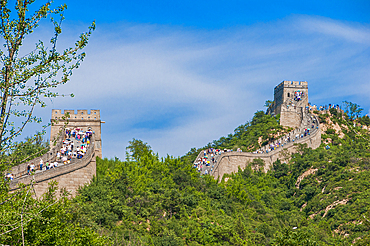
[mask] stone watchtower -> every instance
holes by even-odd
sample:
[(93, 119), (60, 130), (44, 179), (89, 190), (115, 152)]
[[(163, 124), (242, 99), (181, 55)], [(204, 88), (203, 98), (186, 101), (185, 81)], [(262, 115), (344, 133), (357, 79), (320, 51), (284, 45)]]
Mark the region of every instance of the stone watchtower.
[(79, 128), (85, 131), (90, 129), (94, 132), (95, 142), (95, 155), (102, 158), (102, 151), (101, 128), (101, 124), (106, 122), (100, 120), (100, 110), (90, 110), (90, 113), (88, 113), (88, 110), (77, 110), (77, 114), (75, 114), (75, 110), (64, 110), (64, 114), (61, 109), (53, 109), (52, 111), (51, 124), (52, 122), (50, 137), (50, 146), (53, 146), (53, 140), (57, 137), (60, 130), (65, 126), (66, 120), (62, 119), (65, 114), (69, 113), (69, 118), (67, 119), (68, 123), (67, 127), (75, 128)]
[(280, 125), (287, 126), (295, 128), (299, 127), (301, 123), (305, 113), (305, 109), (308, 104), (308, 83), (305, 81), (283, 81), (274, 88), (274, 104), (270, 112), (270, 113), (275, 115), (280, 114)]

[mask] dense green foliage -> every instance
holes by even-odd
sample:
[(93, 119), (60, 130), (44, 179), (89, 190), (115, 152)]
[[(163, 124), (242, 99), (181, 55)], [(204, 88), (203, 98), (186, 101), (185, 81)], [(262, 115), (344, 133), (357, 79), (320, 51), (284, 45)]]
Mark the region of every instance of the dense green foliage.
[[(332, 121), (325, 126), (330, 129), (333, 124), (339, 124), (344, 134), (341, 138), (336, 130), (327, 130), (323, 137), (324, 144), (315, 150), (299, 146), (297, 151), (287, 163), (275, 162), (272, 169), (267, 173), (252, 170), (252, 166), (261, 164), (261, 160), (256, 160), (245, 169), (230, 175), (225, 175), (223, 180), (219, 183), (209, 176), (200, 176), (191, 166), (189, 155), (182, 158), (159, 158), (146, 143), (135, 139), (130, 142), (126, 161), (104, 159), (97, 162), (97, 176), (90, 185), (80, 190), (80, 195), (76, 199), (81, 216), (79, 222), (84, 226), (89, 226), (108, 235), (115, 245), (130, 244), (147, 245), (349, 245), (354, 241), (364, 246), (369, 238), (369, 223), (363, 223), (364, 217), (368, 212), (370, 203), (369, 189), (370, 167), (369, 132), (340, 114), (323, 115)], [(266, 120), (272, 119), (257, 113), (245, 131), (244, 139), (251, 139), (260, 135), (249, 129), (266, 129)], [(306, 177), (297, 185), (297, 178), (307, 170), (318, 168), (316, 172)], [(233, 137), (238, 136), (240, 126)], [(327, 144), (331, 149), (326, 149)]]
[[(245, 124), (238, 127), (234, 130), (234, 134), (229, 134), (228, 137), (222, 137), (218, 140), (213, 141), (213, 147), (224, 149), (222, 148), (232, 149), (236, 150), (238, 147), (245, 151), (252, 151), (257, 149), (260, 147), (265, 145), (269, 142), (274, 140), (290, 130), (289, 128), (281, 126), (279, 123), (279, 115), (276, 118), (266, 114), (262, 111), (257, 111), (254, 116), (253, 119)], [(260, 138), (260, 143), (258, 142)]]
[(56, 199), (57, 187), (55, 183), (51, 183), (48, 192), (45, 193), (41, 199), (36, 199), (32, 187), (24, 187), (18, 190), (13, 194), (9, 194), (6, 187), (1, 187), (0, 198), (0, 210), (1, 214), (0, 219), (0, 243), (3, 245), (22, 245), (22, 235), (23, 233), (24, 245), (79, 245), (83, 246), (88, 245), (105, 245), (109, 244), (108, 238), (102, 237), (90, 228), (80, 226), (77, 221), (79, 215), (65, 193), (61, 194), (60, 199)]

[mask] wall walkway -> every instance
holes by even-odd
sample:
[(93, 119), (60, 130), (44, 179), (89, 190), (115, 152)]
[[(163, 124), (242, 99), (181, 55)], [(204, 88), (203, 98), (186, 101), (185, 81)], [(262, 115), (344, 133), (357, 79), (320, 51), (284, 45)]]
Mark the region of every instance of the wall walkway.
[(94, 135), (92, 136), (90, 146), (82, 159), (72, 159), (71, 163), (63, 165), (46, 170), (38, 171), (32, 175), (27, 175), (27, 165), (33, 162), (38, 169), (40, 159), (43, 159), (44, 163), (56, 160), (56, 154), (60, 149), (63, 143), (64, 137), (64, 133), (59, 139), (55, 147), (42, 156), (12, 168), (12, 172), (14, 176), (14, 180), (11, 181), (9, 187), (12, 192), (18, 189), (20, 183), (28, 185), (33, 180), (36, 196), (39, 197), (48, 190), (48, 184), (52, 181), (58, 181), (58, 188), (62, 189), (64, 188), (74, 196), (79, 187), (90, 182), (96, 174), (96, 166), (95, 139)]
[[(282, 151), (285, 150), (290, 154), (296, 151), (297, 144), (307, 144), (307, 147), (314, 149), (318, 148), (321, 143), (321, 132), (319, 124), (317, 117), (308, 113), (304, 113), (302, 116), (303, 119), (299, 128), (289, 133), (283, 137), (291, 136), (292, 140), (296, 134), (300, 134), (306, 128), (312, 128), (307, 125), (307, 120), (311, 118), (311, 115), (315, 121), (315, 128), (311, 130), (310, 135), (295, 140), (290, 142), (284, 143), (283, 147), (280, 147), (268, 153), (266, 151), (267, 146), (266, 146), (260, 150), (264, 150), (264, 153), (238, 152), (224, 152), (216, 156), (216, 162), (213, 167), (209, 174), (213, 176), (216, 179), (222, 178), (224, 174), (230, 174), (238, 171), (238, 168), (244, 169), (247, 165), (255, 159), (260, 159), (265, 162), (264, 171), (266, 172), (270, 169), (272, 165), (278, 158), (282, 159), (283, 155)], [(196, 160), (203, 156), (203, 151), (201, 151)]]

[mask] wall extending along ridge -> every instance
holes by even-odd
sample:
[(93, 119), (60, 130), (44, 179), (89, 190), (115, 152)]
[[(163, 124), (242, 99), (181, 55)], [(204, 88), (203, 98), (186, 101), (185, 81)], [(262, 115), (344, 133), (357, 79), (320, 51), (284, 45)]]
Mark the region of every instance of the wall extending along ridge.
[[(274, 88), (274, 105), (266, 111), (270, 114), (280, 114), (280, 125), (288, 126), (294, 129), (294, 130), (270, 144), (274, 146), (281, 146), (271, 152), (269, 145), (264, 146), (254, 153), (248, 152), (224, 152), (220, 155), (216, 155), (212, 167), (206, 167), (205, 173), (208, 173), (216, 179), (222, 178), (224, 174), (230, 174), (238, 171), (239, 168), (243, 169), (255, 159), (261, 159), (264, 163), (264, 171), (267, 172), (271, 167), (274, 162), (278, 159), (283, 159), (295, 152), (298, 144), (307, 144), (307, 147), (314, 149), (318, 148), (321, 143), (321, 132), (319, 122), (317, 117), (309, 112), (308, 101), (308, 83), (305, 81), (283, 81)], [(201, 151), (194, 162), (196, 167), (202, 158), (205, 151)], [(295, 91), (303, 92), (299, 100), (295, 101)]]
[(272, 165), (278, 158), (282, 159), (281, 152), (286, 149), (290, 154), (296, 152), (296, 144), (307, 144), (307, 147), (314, 149), (318, 148), (321, 143), (321, 129), (316, 129), (312, 134), (306, 137), (299, 139), (295, 142), (291, 142), (267, 154), (255, 154), (248, 152), (225, 152), (221, 154), (215, 167), (211, 174), (216, 179), (222, 178), (224, 174), (229, 174), (233, 173), (238, 172), (238, 168), (244, 169), (247, 165), (255, 159), (261, 159), (265, 162), (264, 171), (266, 172), (270, 169)]

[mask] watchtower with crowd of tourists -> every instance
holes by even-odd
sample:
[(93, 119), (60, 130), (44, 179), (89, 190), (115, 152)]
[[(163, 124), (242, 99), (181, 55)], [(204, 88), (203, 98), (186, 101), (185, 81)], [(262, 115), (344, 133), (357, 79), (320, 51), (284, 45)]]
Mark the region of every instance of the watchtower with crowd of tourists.
[[(77, 114), (74, 110), (67, 110), (53, 109), (51, 115), (50, 150), (44, 154), (29, 161), (13, 167), (10, 172), (14, 177), (9, 186), (11, 191), (19, 190), (19, 184), (23, 183), (27, 185), (32, 182), (36, 197), (39, 197), (48, 190), (50, 181), (56, 181), (61, 189), (64, 189), (74, 196), (80, 187), (91, 182), (96, 173), (96, 156), (102, 158), (101, 124), (104, 123), (100, 118), (100, 110), (77, 110)], [(79, 133), (75, 137), (80, 139), (88, 130), (91, 134), (88, 141), (78, 140), (74, 141), (70, 135), (66, 134), (66, 129), (75, 130)], [(68, 158), (62, 151), (71, 141), (76, 143), (74, 144), (76, 152)], [(85, 151), (77, 150), (83, 145)], [(33, 164), (32, 175), (28, 175)], [(48, 166), (46, 163), (50, 164), (52, 168), (46, 168)], [(42, 161), (46, 167), (41, 166)]]
[(105, 122), (100, 120), (100, 110), (90, 110), (90, 114), (87, 110), (77, 110), (77, 113), (75, 113), (75, 110), (64, 110), (64, 112), (59, 109), (52, 109), (51, 124), (50, 141), (51, 147), (54, 140), (58, 135), (59, 131), (64, 127), (69, 128), (79, 128), (84, 131), (91, 129), (94, 133), (95, 141), (95, 155), (102, 158), (102, 151), (101, 128), (101, 124)]
[(274, 88), (274, 103), (268, 111), (271, 115), (276, 115), (280, 114), (280, 125), (287, 126), (295, 128), (299, 127), (302, 121), (305, 114), (305, 110), (308, 105), (308, 83), (305, 81), (283, 81)]

